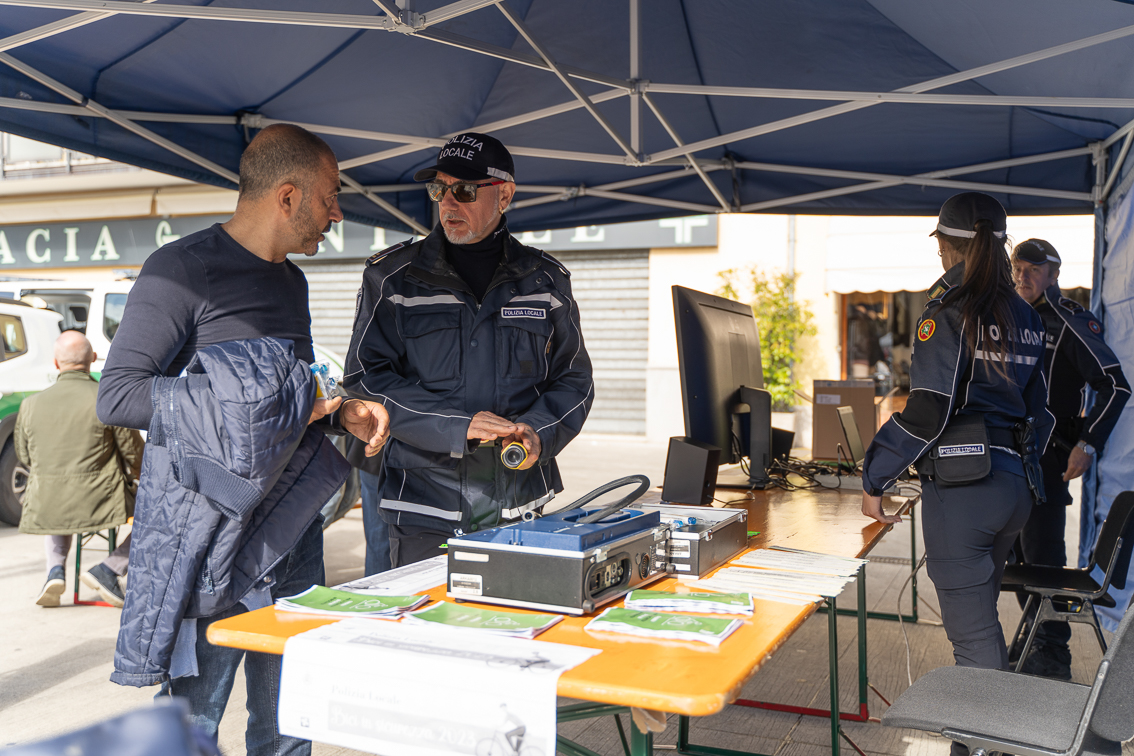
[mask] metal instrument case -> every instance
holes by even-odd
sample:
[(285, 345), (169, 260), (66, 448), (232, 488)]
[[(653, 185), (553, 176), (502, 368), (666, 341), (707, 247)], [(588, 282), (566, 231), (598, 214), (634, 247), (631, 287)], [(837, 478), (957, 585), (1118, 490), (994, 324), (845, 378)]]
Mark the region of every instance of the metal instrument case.
[(670, 530), (658, 513), (626, 508), (599, 522), (584, 525), (574, 522), (598, 508), (574, 510), (450, 539), (448, 545), (448, 571), (447, 596), (454, 599), (582, 615), (667, 575), (665, 557), (657, 557), (659, 545), (663, 554)]

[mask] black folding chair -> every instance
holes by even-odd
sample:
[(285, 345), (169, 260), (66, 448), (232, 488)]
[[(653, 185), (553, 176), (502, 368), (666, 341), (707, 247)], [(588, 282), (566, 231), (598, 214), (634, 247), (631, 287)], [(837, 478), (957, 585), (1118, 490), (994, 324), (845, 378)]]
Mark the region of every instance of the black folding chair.
[(973, 756), (982, 756), (994, 751), (1021, 756), (1119, 756), (1122, 743), (1134, 737), (1134, 639), (1129, 631), (1134, 612), (1126, 612), (1111, 648), (1105, 654), (1091, 686), (997, 670), (957, 667), (937, 668), (916, 681), (881, 718), (882, 725), (934, 732), (967, 746)]
[[(1095, 611), (1095, 606), (1113, 607), (1117, 604), (1107, 591), (1111, 585), (1121, 589), (1126, 585), (1131, 547), (1134, 543), (1134, 491), (1124, 491), (1116, 497), (1103, 524), (1089, 565), (1084, 569), (1022, 564), (1007, 565), (1000, 590), (1028, 594), (1020, 622), (1009, 647), (1015, 646), (1024, 630), (1032, 608), (1038, 600), (1039, 605), (1015, 669), (1020, 670), (1030, 650), (1041, 623), (1051, 620), (1091, 624), (1104, 654), (1107, 648)], [(1101, 584), (1090, 575), (1097, 565), (1105, 572)]]

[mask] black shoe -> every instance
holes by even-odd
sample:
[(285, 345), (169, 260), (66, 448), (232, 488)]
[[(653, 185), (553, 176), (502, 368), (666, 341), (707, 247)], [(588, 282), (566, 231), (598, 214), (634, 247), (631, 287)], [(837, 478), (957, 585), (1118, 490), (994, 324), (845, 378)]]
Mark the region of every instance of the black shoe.
[(56, 566), (50, 570), (46, 581), (36, 602), (37, 605), (48, 607), (58, 607), (60, 604), (60, 597), (65, 589), (65, 569), (61, 566)]
[(97, 591), (103, 600), (115, 607), (121, 608), (124, 603), (124, 596), (118, 584), (118, 576), (104, 565), (100, 563), (81, 575), (80, 578), (84, 585)]
[(1061, 643), (1049, 643), (1035, 642), (1020, 670), (1021, 673), (1067, 681), (1072, 680), (1071, 669), (1071, 655), (1068, 645)]

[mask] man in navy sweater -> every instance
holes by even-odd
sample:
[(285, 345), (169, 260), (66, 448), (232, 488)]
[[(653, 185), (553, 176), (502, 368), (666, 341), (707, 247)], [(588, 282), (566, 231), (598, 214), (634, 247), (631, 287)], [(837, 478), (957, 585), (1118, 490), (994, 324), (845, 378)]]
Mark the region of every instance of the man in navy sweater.
[[(343, 220), (337, 197), (340, 189), (336, 158), (324, 140), (296, 126), (281, 124), (264, 128), (248, 146), (241, 159), (238, 207), (232, 219), (164, 246), (149, 257), (133, 287), (102, 375), (97, 402), (97, 416), (110, 425), (146, 429), (152, 420), (152, 385), (154, 377), (179, 375), (199, 349), (222, 342), (269, 337), (292, 340), (297, 358), (314, 363), (307, 284), (301, 269), (286, 258), (292, 254), (314, 255), (332, 222)], [(321, 522), (317, 519), (277, 568), (270, 588), (248, 593), (235, 608), (215, 617), (184, 621), (179, 629), (169, 678), (160, 694), (188, 698), (195, 723), (214, 737), (244, 651), (210, 645), (204, 636), (211, 621), (272, 604), (277, 595), (290, 595), (324, 581)], [(281, 657), (249, 652), (245, 661), (248, 695), (247, 753), (251, 756), (310, 753), (310, 742), (279, 735), (276, 709)], [(366, 456), (376, 455), (386, 441), (388, 417), (380, 403), (317, 399), (311, 419), (338, 433), (349, 431), (366, 443)]]

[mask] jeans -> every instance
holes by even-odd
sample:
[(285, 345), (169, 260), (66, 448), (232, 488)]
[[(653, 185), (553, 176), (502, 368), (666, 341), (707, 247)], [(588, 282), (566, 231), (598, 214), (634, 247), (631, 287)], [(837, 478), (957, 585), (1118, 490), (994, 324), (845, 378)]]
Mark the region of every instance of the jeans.
[(387, 571), (391, 568), (389, 533), (387, 523), (383, 520), (379, 511), (380, 496), (378, 492), (379, 476), (359, 469), (361, 491), (363, 520), (366, 545), (365, 572), (367, 576)]
[[(245, 658), (248, 721), (246, 732), (247, 756), (308, 756), (311, 752), (311, 742), (281, 735), (278, 731), (278, 703), (282, 656), (211, 645), (206, 638), (208, 624), (248, 611), (243, 605), (238, 604), (221, 614), (198, 620), (196, 650), (199, 675), (172, 679), (163, 684), (157, 697), (171, 695), (188, 699), (192, 723), (214, 739), (229, 698), (241, 659)], [(272, 598), (295, 595), (313, 585), (325, 583), (321, 517), (317, 519), (300, 538), (296, 546), (274, 570), (275, 583), (271, 590)]]

